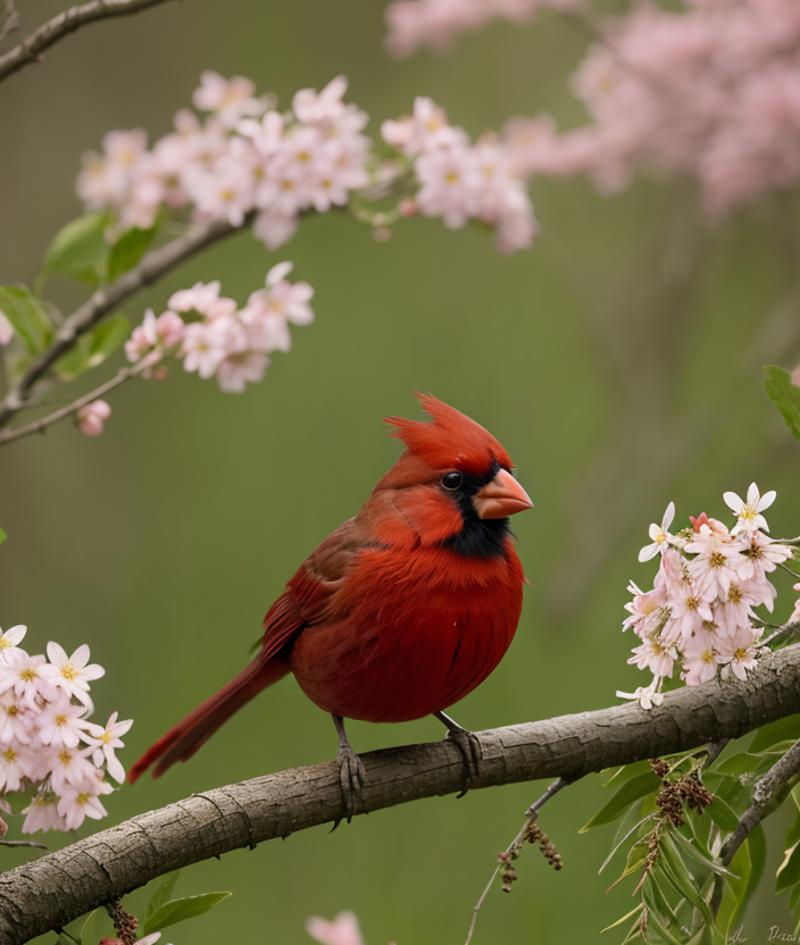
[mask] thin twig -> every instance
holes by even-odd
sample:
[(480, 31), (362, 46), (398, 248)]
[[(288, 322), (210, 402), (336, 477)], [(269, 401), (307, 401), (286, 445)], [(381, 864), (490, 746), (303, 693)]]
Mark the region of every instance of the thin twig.
[(38, 28), (22, 42), (0, 57), (0, 81), (15, 73), (27, 65), (40, 60), (44, 51), (75, 30), (86, 24), (103, 19), (134, 14), (149, 7), (166, 1), (164, 0), (92, 0), (86, 3), (69, 8)]
[(16, 7), (15, 0), (4, 0), (3, 6), (5, 19), (0, 30), (0, 44), (6, 39), (10, 33), (17, 29), (19, 24), (19, 15)]
[(788, 640), (794, 634), (800, 631), (800, 621), (795, 621), (786, 624), (778, 628), (775, 632), (765, 639), (758, 645), (763, 646), (767, 646), (776, 640), (785, 636)]
[[(508, 854), (520, 847), (532, 822), (538, 816), (538, 812), (555, 794), (574, 780), (569, 778), (559, 777), (547, 789), (526, 811), (525, 820), (521, 828), (504, 852)], [(505, 864), (499, 857), (497, 864), (473, 908), (470, 923), (464, 945), (471, 945), (478, 918), (481, 909), (496, 881), (498, 874)]]
[(43, 431), (48, 427), (59, 421), (77, 413), (77, 411), (113, 390), (130, 379), (141, 375), (161, 360), (161, 352), (156, 351), (133, 365), (122, 368), (111, 378), (96, 388), (55, 411), (27, 424), (0, 432), (0, 447), (8, 443)]
[(707, 756), (702, 766), (706, 768), (710, 767), (730, 742), (730, 738), (723, 738), (709, 743), (707, 747)]
[[(752, 831), (774, 808), (774, 802), (782, 788), (787, 785), (800, 774), (800, 741), (798, 741), (756, 782), (753, 792), (751, 804), (742, 816), (735, 830), (726, 841), (720, 852), (720, 860), (725, 867), (730, 865), (739, 849)], [(711, 901), (711, 909), (715, 914), (718, 910), (722, 898), (723, 884), (722, 878), (717, 876)]]
[[(110, 312), (136, 292), (157, 280), (198, 252), (218, 241), (249, 226), (257, 214), (254, 209), (237, 225), (221, 220), (192, 226), (179, 236), (145, 255), (138, 265), (121, 276), (117, 281), (94, 292), (90, 298), (64, 320), (49, 348), (36, 358), (19, 381), (8, 390), (0, 406), (0, 428), (5, 427), (13, 416), (24, 408), (37, 405), (31, 401), (31, 394), (35, 385), (46, 376), (56, 361), (73, 348), (79, 338), (93, 328)], [(359, 196), (367, 200), (379, 201), (394, 196), (395, 192), (401, 193), (407, 179), (401, 174), (374, 183), (359, 191)]]
[(48, 850), (47, 846), (38, 842), (26, 840), (0, 840), (0, 846), (12, 847), (29, 848)]
[[(146, 254), (140, 262), (111, 285), (99, 289), (82, 305), (67, 317), (49, 348), (36, 358), (20, 380), (9, 389), (0, 408), (0, 427), (6, 426), (14, 415), (29, 404), (29, 397), (34, 385), (46, 375), (55, 362), (71, 349), (80, 337), (90, 330), (115, 308), (139, 290), (152, 283), (201, 250), (240, 229), (225, 221), (194, 226), (177, 238)], [(246, 217), (243, 226), (250, 222), (250, 217)]]

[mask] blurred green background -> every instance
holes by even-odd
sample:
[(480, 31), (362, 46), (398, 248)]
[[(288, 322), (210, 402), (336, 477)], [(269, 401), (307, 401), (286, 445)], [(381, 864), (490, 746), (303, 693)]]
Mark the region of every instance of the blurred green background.
[[(52, 637), (69, 649), (86, 640), (108, 674), (93, 687), (100, 716), (113, 709), (136, 720), (122, 761), (129, 763), (176, 719), (240, 669), (266, 610), (305, 555), (362, 501), (399, 451), (379, 422), (388, 413), (418, 416), (412, 390), (432, 391), (479, 419), (507, 445), (537, 509), (514, 523), (531, 587), (513, 650), (491, 679), (453, 711), (462, 723), (475, 729), (601, 707), (645, 679), (625, 664), (630, 642), (619, 633), (627, 580), (649, 581), (651, 570), (635, 562), (648, 526), (674, 497), (681, 517), (704, 510), (721, 515), (723, 489), (744, 490), (751, 479), (780, 493), (770, 519), (774, 535), (798, 532), (797, 450), (762, 390), (762, 363), (794, 364), (800, 354), (796, 275), (797, 219), (785, 201), (712, 230), (699, 223), (691, 187), (681, 182), (644, 182), (614, 199), (598, 197), (584, 182), (536, 181), (532, 190), (542, 231), (532, 251), (504, 259), (480, 231), (447, 232), (437, 221), (405, 220), (385, 244), (342, 214), (306, 221), (291, 244), (272, 257), (246, 233), (212, 249), (124, 307), (133, 320), (193, 280), (222, 278), (224, 291), (243, 301), (272, 263), (287, 257), (315, 288), (316, 324), (296, 331), (293, 352), (276, 358), (264, 382), (236, 396), (174, 370), (166, 382), (129, 384), (111, 397), (114, 414), (103, 438), (89, 441), (67, 424), (4, 449), (0, 458), (1, 523), (10, 535), (2, 553), (0, 624), (28, 623), (28, 647), (41, 652)], [(429, 94), (472, 133), (547, 108), (566, 126), (582, 118), (565, 82), (585, 44), (570, 23), (548, 16), (526, 29), (500, 25), (465, 39), (451, 56), (392, 61), (382, 50), (382, 3), (189, 1), (88, 28), (1, 86), (0, 281), (31, 281), (52, 232), (81, 211), (72, 189), (80, 158), (109, 128), (143, 127), (156, 137), (189, 99), (201, 69), (244, 74), (288, 103), (293, 91), (347, 73), (351, 97), (379, 121), (408, 111), (414, 95)], [(369, 942), (461, 944), (473, 902), (540, 785), (528, 784), (415, 803), (361, 818), (331, 834), (324, 827), (186, 870), (179, 892), (232, 889), (236, 896), (207, 917), (169, 931), (168, 941), (198, 945), (223, 941), (305, 942), (306, 916), (356, 909)], [(576, 829), (601, 805), (600, 778), (591, 776), (550, 803), (542, 819), (567, 864), (555, 875), (535, 852), (526, 853), (512, 896), (493, 892), (480, 917), (476, 943), (586, 942), (630, 906), (627, 889), (608, 894), (596, 871), (609, 845), (610, 828), (579, 836)], [(250, 705), (190, 763), (108, 798), (109, 823), (221, 783), (333, 756), (336, 741), (330, 721), (287, 679)], [(359, 750), (441, 737), (433, 720), (395, 727), (353, 724), (350, 738)], [(755, 936), (779, 918), (768, 889), (747, 921)], [(27, 0), (22, 23), (33, 27), (62, 5)], [(68, 309), (83, 297), (74, 285), (52, 281), (52, 300)], [(26, 854), (5, 850), (9, 866)]]

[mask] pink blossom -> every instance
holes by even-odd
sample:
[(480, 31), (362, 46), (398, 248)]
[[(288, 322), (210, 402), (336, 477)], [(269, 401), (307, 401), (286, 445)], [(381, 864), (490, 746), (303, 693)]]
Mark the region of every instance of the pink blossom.
[(656, 678), (672, 676), (674, 662), (678, 657), (677, 650), (673, 644), (665, 644), (659, 638), (657, 633), (653, 633), (638, 646), (632, 650), (632, 654), (627, 662), (641, 669), (649, 669)]
[(34, 708), (37, 698), (49, 700), (55, 697), (56, 691), (49, 681), (43, 669), (46, 664), (44, 656), (38, 655), (31, 656), (23, 651), (19, 650), (7, 654), (4, 662), (0, 661), (0, 691), (12, 690), (22, 704)]
[(129, 361), (136, 362), (145, 355), (157, 349), (167, 350), (178, 344), (182, 339), (184, 328), (184, 323), (180, 316), (175, 312), (168, 310), (156, 317), (152, 309), (147, 309), (142, 324), (134, 328), (130, 338), (125, 345), (125, 351)]
[(651, 524), (648, 533), (652, 543), (642, 548), (639, 553), (639, 562), (645, 562), (660, 554), (668, 548), (670, 537), (669, 530), (675, 515), (675, 507), (674, 502), (669, 502), (661, 521), (661, 525)]
[(38, 736), (42, 744), (58, 748), (62, 746), (69, 748), (77, 748), (80, 737), (86, 724), (85, 719), (88, 709), (85, 703), (75, 705), (67, 692), (63, 691), (57, 694), (53, 701), (45, 704), (37, 714), (36, 721)]
[(191, 324), (186, 327), (182, 348), (184, 369), (191, 372), (196, 370), (200, 377), (206, 379), (213, 375), (224, 358), (233, 353), (245, 350), (247, 345), (246, 334), (238, 322), (231, 316), (222, 316), (209, 321)]
[(107, 816), (107, 812), (99, 798), (101, 784), (88, 781), (79, 785), (75, 784), (66, 784), (60, 792), (57, 804), (57, 814), (63, 818), (66, 829), (78, 829), (86, 818), (97, 819)]
[(723, 497), (726, 504), (737, 516), (738, 521), (731, 533), (736, 534), (743, 531), (749, 534), (758, 529), (769, 531), (768, 523), (762, 513), (772, 505), (776, 497), (776, 490), (770, 490), (762, 496), (755, 482), (752, 482), (748, 489), (746, 501), (740, 498), (736, 493), (726, 492)]
[(573, 89), (591, 117), (587, 125), (559, 134), (544, 125), (527, 142), (517, 136), (513, 144), (517, 165), (529, 173), (560, 175), (587, 174), (603, 193), (626, 187), (638, 169), (692, 175), (700, 184), (704, 208), (710, 217), (719, 217), (770, 192), (785, 190), (800, 181), (800, 68), (795, 52), (800, 33), (800, 16), (794, 0), (739, 0), (735, 3), (689, 3), (683, 10), (663, 9), (654, 4), (635, 4), (629, 11), (601, 21), (602, 39), (591, 46), (573, 78)]
[(796, 387), (800, 388), (800, 363), (792, 372), (790, 378), (792, 385)]
[[(793, 611), (789, 618), (788, 623), (796, 623), (800, 622), (800, 596), (795, 603)], [(795, 583), (792, 589), (800, 595), (800, 587), (800, 583)]]
[(682, 675), (686, 684), (692, 686), (701, 684), (715, 678), (717, 671), (717, 664), (716, 655), (712, 646), (705, 641), (688, 644), (684, 652), (683, 670)]
[(387, 47), (392, 54), (399, 57), (407, 56), (422, 46), (427, 46), (438, 52), (448, 49), (461, 33), (482, 28), (495, 18), (503, 18), (515, 23), (528, 22), (540, 9), (549, 8), (565, 10), (575, 9), (584, 5), (581, 0), (484, 0), (395, 0), (387, 7), (385, 16), (388, 28)]
[(21, 699), (10, 689), (0, 695), (0, 746), (15, 743), (26, 745), (30, 743), (34, 734), (35, 714), (28, 705), (23, 703)]
[(5, 658), (14, 653), (25, 653), (18, 645), (26, 635), (27, 627), (23, 625), (16, 625), (5, 631), (0, 631), (0, 657)]
[(0, 746), (0, 791), (13, 792), (20, 790), (28, 774), (27, 765), (28, 760), (23, 749), (15, 745)]
[(364, 945), (358, 920), (354, 913), (349, 911), (342, 911), (332, 920), (326, 920), (317, 916), (310, 917), (306, 923), (306, 932), (321, 945)]
[(42, 666), (41, 672), (53, 685), (86, 705), (91, 705), (88, 694), (90, 682), (102, 677), (105, 673), (104, 668), (97, 664), (89, 664), (90, 648), (85, 644), (80, 645), (70, 656), (57, 642), (50, 641), (47, 645), (47, 654), (49, 662)]
[(248, 79), (241, 76), (234, 76), (228, 80), (215, 71), (207, 70), (201, 74), (201, 83), (193, 95), (193, 104), (201, 111), (213, 112), (226, 127), (234, 127), (243, 117), (257, 115), (264, 111), (264, 102), (255, 97), (255, 85)]
[(84, 723), (84, 730), (81, 736), (88, 745), (93, 748), (92, 760), (98, 768), (105, 766), (111, 776), (120, 784), (125, 781), (125, 772), (115, 753), (117, 749), (124, 747), (122, 736), (126, 734), (133, 724), (132, 720), (117, 721), (118, 712), (113, 712), (105, 726), (100, 726), (90, 722)]
[(739, 628), (733, 636), (724, 638), (720, 641), (716, 656), (717, 662), (724, 665), (733, 675), (742, 680), (746, 679), (747, 671), (755, 668), (758, 654), (756, 643), (757, 635), (750, 626)]
[(262, 380), (269, 362), (268, 356), (261, 351), (246, 349), (239, 352), (233, 353), (224, 358), (217, 367), (216, 374), (219, 387), (222, 391), (240, 393), (244, 391), (247, 383), (256, 383)]
[(631, 581), (627, 589), (634, 595), (632, 601), (624, 606), (631, 615), (623, 621), (623, 631), (632, 627), (637, 636), (644, 638), (657, 629), (663, 618), (667, 597), (665, 588), (656, 588), (646, 593)]
[(12, 340), (14, 336), (14, 329), (11, 323), (5, 314), (0, 309), (0, 345), (4, 346), (9, 344)]
[(292, 107), (295, 114), (300, 122), (311, 124), (335, 124), (341, 120), (347, 109), (347, 105), (342, 101), (348, 85), (346, 76), (340, 75), (331, 80), (319, 93), (312, 89), (304, 89), (297, 92), (293, 98)]
[(749, 536), (749, 543), (743, 547), (742, 552), (746, 560), (741, 569), (742, 577), (758, 580), (763, 579), (766, 573), (772, 573), (779, 565), (792, 558), (793, 552), (789, 546), (773, 539), (759, 531), (755, 531)]
[(718, 596), (723, 597), (727, 595), (732, 582), (738, 580), (746, 563), (740, 550), (732, 543), (712, 531), (708, 525), (703, 525), (694, 540), (686, 545), (686, 552), (696, 555), (689, 567), (691, 575), (700, 594), (708, 600)]
[[(633, 598), (625, 607), (629, 615), (623, 622), (623, 630), (631, 626), (643, 641), (633, 649), (627, 662), (652, 672), (652, 686), (619, 696), (653, 704), (646, 692), (660, 690), (663, 677), (671, 675), (675, 661), (682, 663), (681, 675), (687, 685), (698, 685), (719, 676), (744, 679), (764, 649), (759, 642), (763, 634), (756, 611), (761, 606), (771, 611), (778, 593), (766, 575), (794, 553), (791, 547), (764, 534), (767, 522), (761, 513), (776, 499), (772, 492), (762, 496), (752, 483), (746, 501), (727, 491), (724, 500), (736, 514), (741, 527), (731, 531), (719, 520), (704, 514), (691, 518), (692, 531), (667, 532), (675, 515), (671, 502), (660, 525), (650, 525), (652, 544), (640, 552), (640, 560), (647, 559), (665, 545), (652, 591), (644, 591), (632, 581), (627, 587)], [(800, 617), (800, 601), (793, 612)]]
[(92, 437), (100, 436), (103, 432), (105, 423), (111, 415), (111, 407), (106, 401), (99, 399), (79, 408), (76, 414), (77, 424), (80, 431), (86, 435)]
[(50, 792), (45, 791), (36, 795), (22, 812), (26, 816), (21, 829), (21, 833), (28, 834), (40, 831), (57, 830), (64, 830), (68, 829), (64, 818), (60, 816), (57, 810), (58, 797)]

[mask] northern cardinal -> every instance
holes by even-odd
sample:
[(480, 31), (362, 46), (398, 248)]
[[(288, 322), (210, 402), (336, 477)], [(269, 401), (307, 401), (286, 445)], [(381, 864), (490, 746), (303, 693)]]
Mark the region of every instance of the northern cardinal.
[(339, 737), (340, 780), (348, 813), (360, 791), (365, 771), (346, 738), (344, 718), (380, 722), (403, 722), (432, 714), (446, 725), (466, 764), (466, 787), (477, 762), (475, 738), (442, 711), (472, 691), (493, 671), (511, 643), (520, 616), (524, 576), (510, 533), (508, 516), (532, 507), (531, 499), (510, 472), (512, 462), (502, 445), (478, 423), (431, 395), (418, 396), (432, 423), (388, 417), (407, 449), (378, 483), (359, 513), (335, 530), (304, 562), (266, 615), (260, 652), (241, 673), (182, 720), (148, 750), (129, 771), (132, 783), (155, 762), (154, 777), (192, 756), (223, 723), (262, 690), (291, 671), (312, 702), (332, 715)]

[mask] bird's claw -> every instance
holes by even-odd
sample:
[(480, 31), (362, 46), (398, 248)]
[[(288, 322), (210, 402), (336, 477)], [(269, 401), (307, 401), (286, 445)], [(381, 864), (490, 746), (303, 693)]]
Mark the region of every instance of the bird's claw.
[[(354, 814), (358, 813), (358, 808), (364, 809), (362, 790), (366, 775), (365, 769), (362, 761), (349, 745), (340, 745), (337, 755), (337, 761), (339, 765), (339, 779), (346, 816), (346, 822), (350, 823)], [(341, 821), (341, 817), (335, 821), (332, 831), (336, 829)]]
[(456, 798), (461, 798), (468, 792), (479, 773), (480, 763), (482, 755), (480, 741), (474, 733), (462, 728), (450, 728), (446, 737), (452, 740), (458, 748), (464, 764), (464, 779), (462, 783), (462, 788)]

